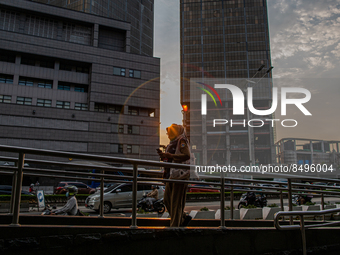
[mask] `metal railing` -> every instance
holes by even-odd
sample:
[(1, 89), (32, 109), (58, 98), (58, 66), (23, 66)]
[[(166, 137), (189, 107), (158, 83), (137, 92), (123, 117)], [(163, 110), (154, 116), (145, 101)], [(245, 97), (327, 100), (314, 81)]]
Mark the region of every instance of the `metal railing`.
[[(300, 180), (332, 182), (333, 183), (340, 183), (340, 180), (290, 175), (286, 175), (278, 177), (287, 179), (287, 187), (285, 187), (285, 183), (272, 181), (249, 179), (225, 177), (224, 172), (219, 176), (199, 176), (203, 179), (209, 179), (209, 182), (205, 181), (190, 180), (186, 181), (165, 179), (159, 178), (162, 174), (160, 171), (139, 169), (140, 166), (155, 167), (161, 168), (161, 167), (189, 169), (194, 166), (145, 160), (96, 155), (27, 148), (0, 145), (0, 151), (11, 153), (11, 157), (0, 157), (1, 161), (11, 161), (16, 163), (16, 166), (0, 166), (0, 174), (12, 175), (12, 191), (10, 213), (13, 214), (12, 222), (11, 226), (19, 226), (19, 215), (23, 175), (42, 177), (46, 177), (100, 182), (100, 212), (99, 217), (104, 217), (104, 187), (104, 182), (123, 183), (131, 183), (133, 188), (132, 191), (132, 217), (131, 228), (137, 228), (137, 184), (141, 183), (163, 185), (167, 183), (203, 184), (214, 185), (220, 187), (221, 195), (220, 205), (221, 215), (220, 227), (225, 229), (225, 192), (230, 192), (230, 208), (234, 207), (234, 193), (237, 191), (251, 191), (272, 194), (280, 195), (281, 210), (283, 211), (283, 204), (284, 196), (288, 195), (289, 210), (292, 211), (292, 194), (299, 192), (309, 192), (318, 193), (321, 197), (322, 209), (324, 209), (324, 196), (336, 196), (340, 197), (340, 192), (336, 191), (314, 190), (308, 188), (317, 188), (324, 189), (329, 187), (298, 183), (293, 183), (292, 180), (296, 179)], [(43, 166), (50, 166), (67, 168), (69, 170), (57, 170), (40, 168)], [(107, 164), (117, 164), (132, 165), (132, 168), (111, 166)], [(253, 184), (273, 184), (280, 187), (266, 187), (256, 186)], [(40, 159), (24, 159), (26, 154), (35, 155)], [(124, 176), (112, 174), (119, 171), (130, 174)], [(86, 165), (79, 162), (75, 162), (74, 159), (84, 160), (88, 163)], [(234, 211), (231, 209), (231, 220), (234, 220)], [(93, 173), (88, 171), (95, 169), (101, 173)], [(293, 225), (293, 219), (291, 216), (289, 224)], [(98, 161), (107, 163), (103, 164), (98, 165)], [(27, 163), (30, 167), (23, 167)], [(143, 177), (138, 174), (148, 175)], [(65, 161), (56, 160), (61, 158)], [(35, 165), (40, 167), (31, 167)], [(69, 161), (71, 157), (73, 160)]]
[[(326, 227), (340, 225), (340, 221), (334, 222), (330, 222), (318, 224), (309, 225), (305, 225), (304, 218), (304, 216), (312, 215), (314, 216), (319, 215), (323, 215), (323, 216), (327, 214), (338, 213), (340, 212), (340, 208), (336, 208), (338, 209), (331, 209), (319, 211), (298, 211), (280, 212), (276, 213), (274, 217), (274, 226), (279, 230), (291, 230), (300, 229), (302, 238), (303, 255), (307, 255), (306, 238), (305, 229), (309, 228), (322, 227)], [(280, 217), (284, 217), (285, 216), (298, 216), (300, 220), (300, 225), (296, 225), (280, 226), (279, 221)]]

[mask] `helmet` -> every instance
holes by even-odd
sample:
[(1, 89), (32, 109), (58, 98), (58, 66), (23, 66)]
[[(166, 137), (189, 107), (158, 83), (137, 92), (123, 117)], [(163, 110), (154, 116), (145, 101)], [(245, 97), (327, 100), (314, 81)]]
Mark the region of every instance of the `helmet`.
[(34, 186), (33, 182), (30, 186)]
[(71, 185), (70, 186), (66, 186), (63, 188), (65, 188), (68, 193), (69, 191), (69, 195), (72, 196), (77, 194), (78, 190), (79, 189), (75, 186)]

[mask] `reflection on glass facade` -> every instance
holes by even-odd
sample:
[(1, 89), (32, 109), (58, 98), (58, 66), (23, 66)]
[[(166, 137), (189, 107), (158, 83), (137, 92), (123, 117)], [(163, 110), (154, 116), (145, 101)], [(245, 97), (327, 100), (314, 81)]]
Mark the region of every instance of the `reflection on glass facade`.
[[(181, 105), (188, 105), (189, 110), (184, 113), (184, 123), (193, 143), (193, 151), (196, 156), (198, 164), (230, 164), (271, 163), (275, 160), (273, 128), (269, 127), (268, 123), (261, 129), (244, 128), (239, 126), (227, 127), (211, 128), (208, 124), (206, 129), (202, 127), (201, 104), (190, 102), (190, 79), (195, 78), (207, 79), (215, 78), (220, 79), (245, 78), (250, 79), (256, 74), (255, 78), (270, 78), (271, 74), (265, 75), (271, 64), (268, 26), (267, 5), (266, 0), (181, 0), (181, 78)], [(209, 115), (227, 119), (243, 117), (232, 115), (232, 101), (231, 97), (223, 102), (223, 110), (214, 110), (213, 105), (208, 104)], [(271, 107), (271, 96), (255, 100), (253, 104), (262, 109)], [(247, 120), (257, 116), (242, 116)], [(263, 65), (265, 66), (258, 74), (257, 70)]]
[(102, 16), (124, 21), (131, 23), (131, 53), (144, 55), (153, 56), (153, 8), (154, 0), (33, 0), (33, 1), (57, 6)]

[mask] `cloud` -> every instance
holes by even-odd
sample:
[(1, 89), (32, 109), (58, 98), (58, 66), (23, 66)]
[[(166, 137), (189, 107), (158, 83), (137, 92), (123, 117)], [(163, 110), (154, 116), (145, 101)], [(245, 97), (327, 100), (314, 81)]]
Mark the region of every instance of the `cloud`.
[(337, 67), (340, 60), (340, 2), (335, 0), (316, 1), (314, 0), (281, 0), (283, 1), (273, 3), (272, 1), (268, 1), (268, 7), (271, 43), (271, 52), (273, 64), (276, 68), (274, 73), (280, 68), (284, 69), (289, 68), (289, 70), (281, 70), (279, 75), (281, 78), (284, 74), (291, 75), (291, 70), (294, 70), (295, 75), (307, 76), (317, 74), (326, 76), (328, 71), (330, 71)]

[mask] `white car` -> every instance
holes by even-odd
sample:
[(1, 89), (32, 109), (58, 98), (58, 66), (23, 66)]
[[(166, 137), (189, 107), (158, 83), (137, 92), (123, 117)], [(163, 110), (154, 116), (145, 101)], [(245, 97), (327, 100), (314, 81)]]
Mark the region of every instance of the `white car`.
[[(110, 212), (112, 208), (116, 209), (121, 208), (132, 208), (132, 183), (124, 183), (122, 184), (115, 184), (111, 186), (104, 190), (104, 213)], [(85, 207), (99, 212), (100, 204), (100, 194), (101, 193), (97, 192), (91, 195), (86, 199), (85, 203)], [(143, 198), (143, 196), (152, 191), (151, 185), (147, 184), (138, 184), (137, 195), (137, 201)], [(158, 199), (163, 198), (164, 194), (164, 187), (161, 185), (158, 189)]]

